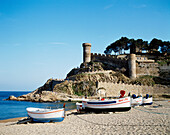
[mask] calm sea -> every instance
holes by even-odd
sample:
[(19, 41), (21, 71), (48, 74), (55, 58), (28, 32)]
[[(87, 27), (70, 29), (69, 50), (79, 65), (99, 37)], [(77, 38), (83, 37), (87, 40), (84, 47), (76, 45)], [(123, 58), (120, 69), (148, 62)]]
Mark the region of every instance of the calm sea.
[[(0, 120), (1, 120), (12, 118), (21, 117), (26, 117), (27, 115), (26, 108), (28, 107), (32, 107), (49, 108), (55, 108), (62, 107), (64, 103), (64, 102), (52, 103), (38, 103), (34, 102), (20, 101), (5, 101), (2, 99), (7, 99), (10, 95), (19, 96), (29, 93), (30, 92), (20, 91), (0, 91)], [(66, 110), (71, 110), (76, 108), (76, 107), (75, 103), (71, 102), (65, 102), (66, 103)]]

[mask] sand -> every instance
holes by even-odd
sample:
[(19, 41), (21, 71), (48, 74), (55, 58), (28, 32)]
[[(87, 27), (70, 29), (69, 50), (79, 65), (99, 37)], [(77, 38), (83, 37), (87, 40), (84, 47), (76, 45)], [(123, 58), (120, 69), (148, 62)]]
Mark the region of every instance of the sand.
[(0, 135), (123, 135), (143, 135), (147, 134), (154, 135), (170, 135), (170, 102), (166, 101), (155, 101), (153, 105), (145, 107), (141, 106), (142, 107), (136, 107), (127, 112), (118, 113), (100, 114), (80, 114), (76, 115), (74, 114), (70, 114), (69, 111), (67, 116), (63, 122), (55, 123), (40, 123), (18, 124), (14, 124), (18, 121), (14, 122), (13, 122), (9, 120), (0, 124)]

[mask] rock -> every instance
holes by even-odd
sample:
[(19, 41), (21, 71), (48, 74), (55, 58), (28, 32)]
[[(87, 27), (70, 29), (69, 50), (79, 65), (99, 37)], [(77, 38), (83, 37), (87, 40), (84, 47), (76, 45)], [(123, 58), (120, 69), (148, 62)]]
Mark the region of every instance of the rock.
[(17, 97), (19, 98), (16, 98), (17, 101), (25, 101), (25, 98)]
[(43, 97), (39, 99), (39, 102), (53, 102), (53, 100), (52, 100), (47, 97)]
[(27, 95), (21, 95), (23, 96), (18, 96), (21, 98), (27, 98)]
[(13, 95), (9, 96), (10, 97), (6, 100), (16, 100), (18, 99), (14, 96)]

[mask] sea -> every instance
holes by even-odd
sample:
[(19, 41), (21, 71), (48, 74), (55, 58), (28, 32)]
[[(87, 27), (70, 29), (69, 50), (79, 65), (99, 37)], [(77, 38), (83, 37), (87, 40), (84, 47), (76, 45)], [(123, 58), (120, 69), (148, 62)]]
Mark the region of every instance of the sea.
[(50, 103), (42, 103), (36, 102), (20, 101), (3, 100), (6, 99), (12, 95), (16, 97), (30, 93), (32, 91), (0, 91), (0, 120), (3, 120), (12, 118), (23, 117), (27, 117), (27, 115), (26, 108), (29, 107), (47, 108), (51, 108), (54, 109), (62, 107), (64, 103), (65, 103), (65, 107), (66, 111), (75, 109), (76, 107), (75, 103), (74, 102), (59, 102), (61, 101)]

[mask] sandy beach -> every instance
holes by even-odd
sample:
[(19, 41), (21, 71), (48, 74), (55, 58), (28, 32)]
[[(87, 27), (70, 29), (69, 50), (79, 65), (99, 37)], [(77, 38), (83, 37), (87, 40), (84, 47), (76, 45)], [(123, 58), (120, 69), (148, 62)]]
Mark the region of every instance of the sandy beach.
[(101, 135), (105, 134), (110, 135), (117, 135), (121, 134), (128, 135), (143, 135), (147, 134), (156, 135), (166, 135), (170, 134), (170, 102), (168, 101), (155, 101), (153, 105), (144, 107), (143, 106), (132, 108), (130, 111), (126, 112), (117, 113), (101, 114), (72, 114), (69, 112), (67, 112), (67, 115), (64, 121), (59, 123), (36, 123), (20, 124), (16, 124), (17, 120), (20, 119), (21, 121), (21, 118), (9, 120), (3, 121), (1, 121), (0, 126), (0, 135), (39, 135), (37, 134), (46, 135)]

